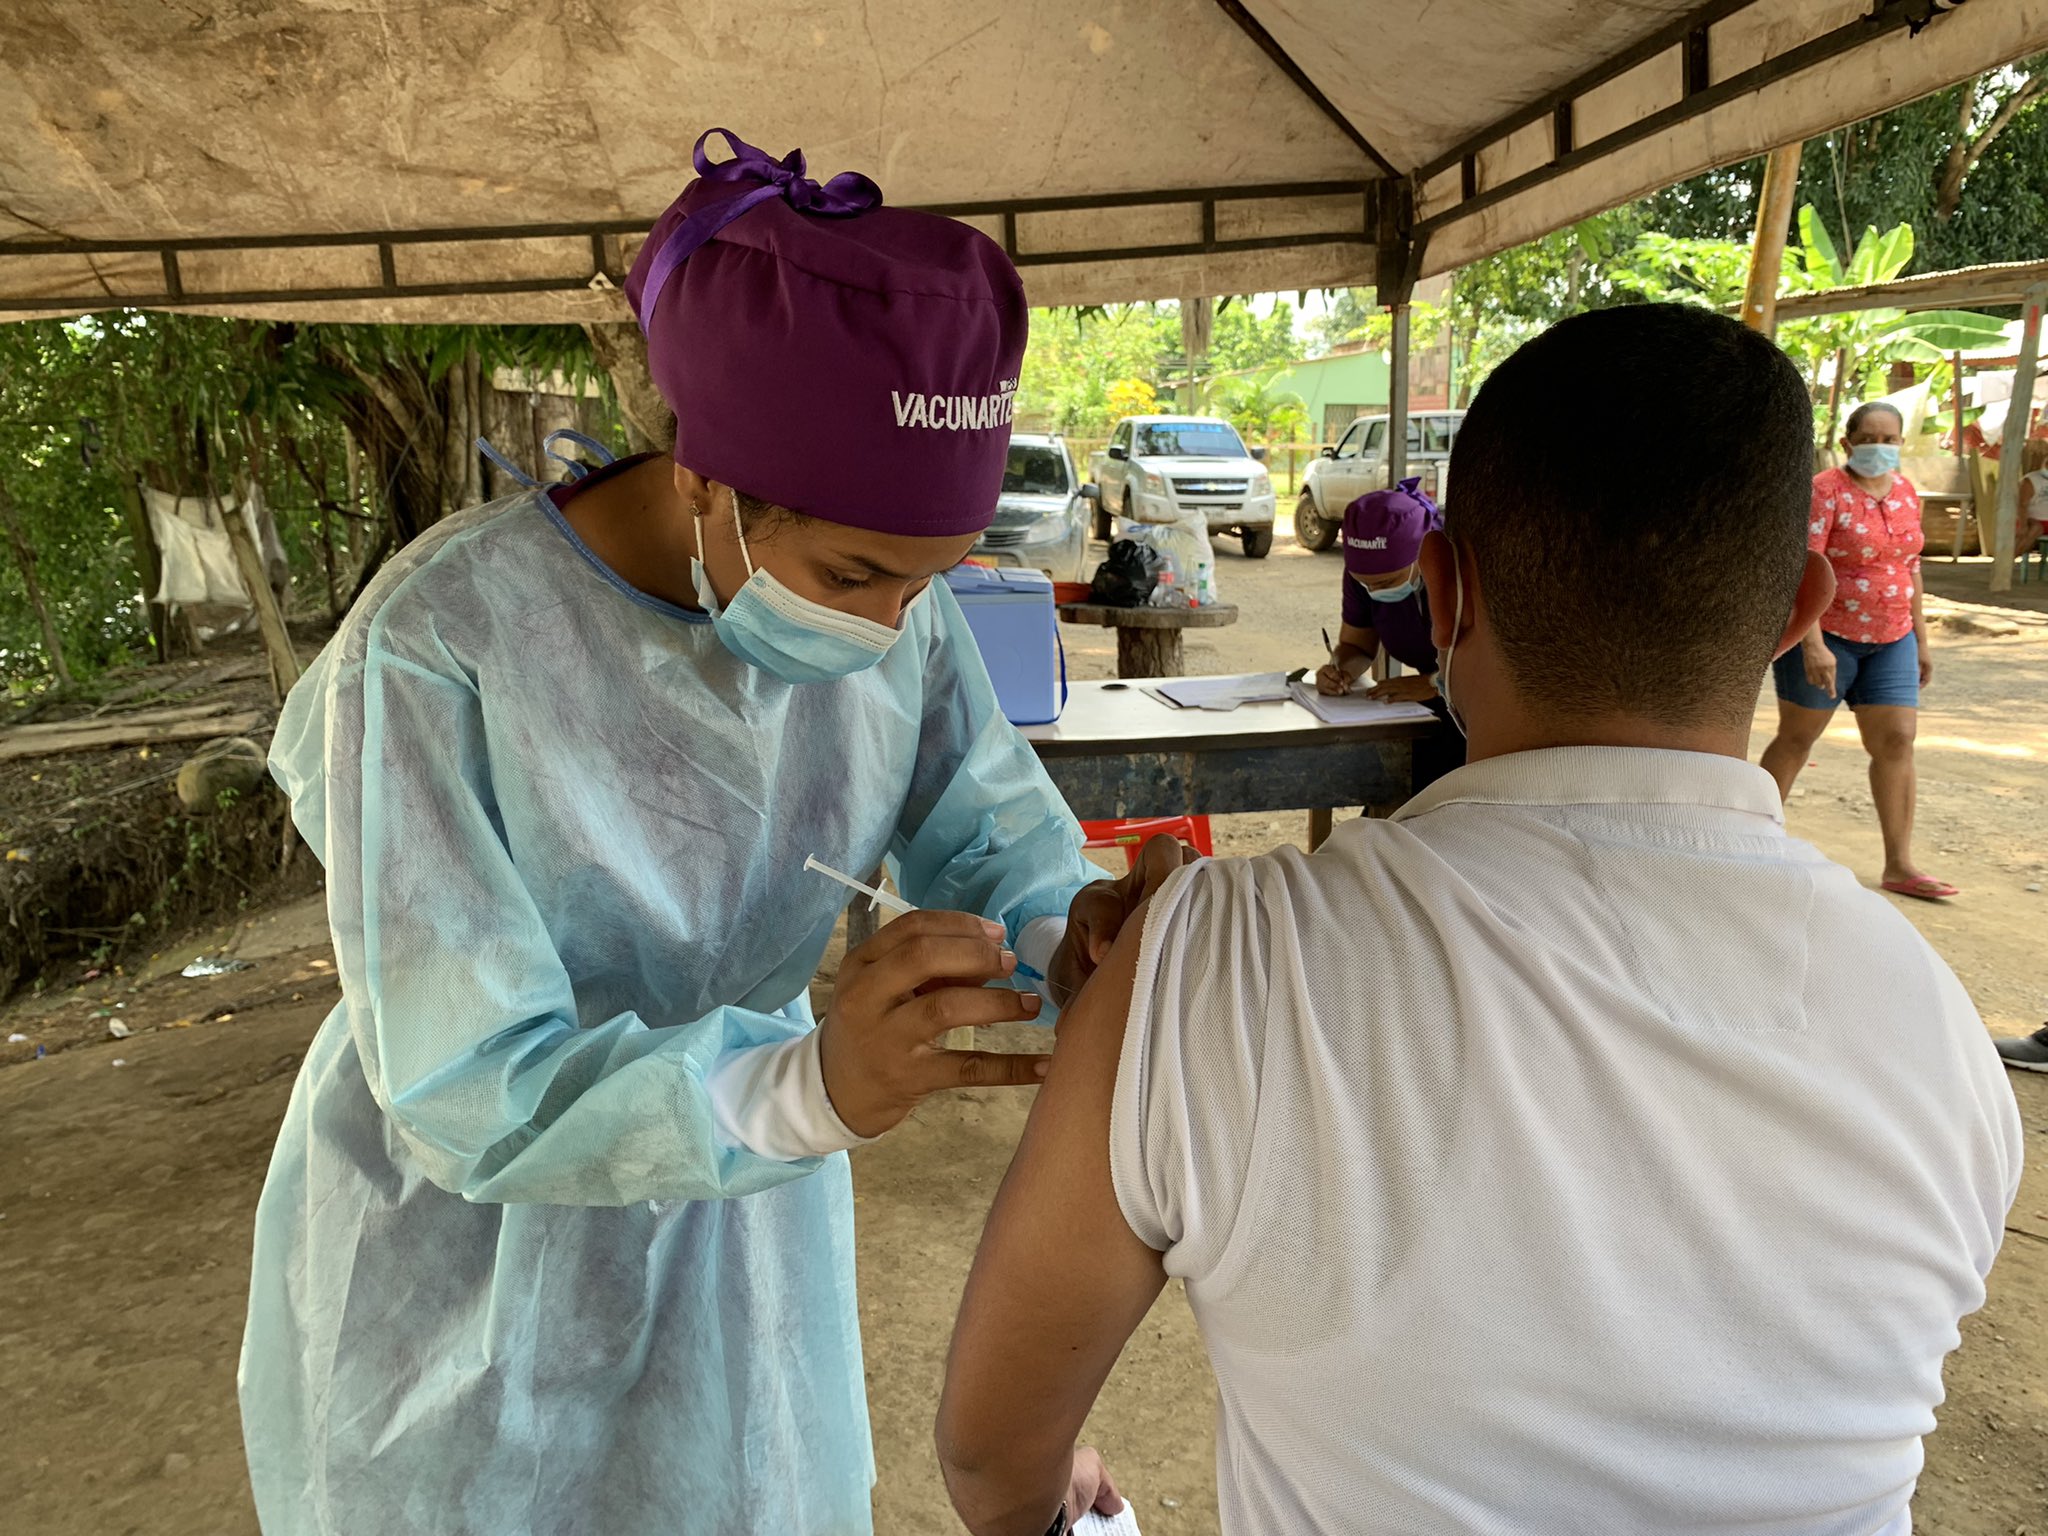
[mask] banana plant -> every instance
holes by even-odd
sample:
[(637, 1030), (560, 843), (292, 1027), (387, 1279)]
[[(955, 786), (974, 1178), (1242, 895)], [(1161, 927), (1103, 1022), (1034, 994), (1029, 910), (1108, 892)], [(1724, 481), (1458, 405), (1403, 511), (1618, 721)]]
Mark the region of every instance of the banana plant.
[[(1816, 367), (1823, 358), (1834, 356), (1841, 385), (1836, 394), (1860, 393), (1878, 367), (1901, 361), (1925, 365), (1940, 364), (1952, 354), (1997, 345), (2003, 338), (2006, 323), (1992, 316), (1964, 310), (1908, 311), (1897, 308), (1874, 308), (1786, 324), (1781, 330), (1780, 343)], [(1911, 264), (1915, 246), (1913, 228), (1904, 222), (1883, 233), (1873, 227), (1866, 229), (1845, 264), (1816, 208), (1807, 204), (1799, 214), (1801, 288), (1806, 291), (1868, 286), (1891, 281)]]

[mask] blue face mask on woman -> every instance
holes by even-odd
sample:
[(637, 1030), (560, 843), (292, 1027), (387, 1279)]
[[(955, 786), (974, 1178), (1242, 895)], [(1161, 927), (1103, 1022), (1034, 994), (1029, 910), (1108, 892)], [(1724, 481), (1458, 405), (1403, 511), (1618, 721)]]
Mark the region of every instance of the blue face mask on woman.
[(1875, 478), (1884, 474), (1897, 472), (1900, 465), (1900, 446), (1895, 444), (1865, 443), (1852, 447), (1847, 459), (1847, 467), (1852, 474), (1868, 478)]
[(1420, 584), (1418, 579), (1412, 573), (1410, 578), (1399, 585), (1380, 588), (1366, 587), (1366, 593), (1372, 601), (1382, 603), (1395, 603), (1411, 597), (1417, 590)]
[[(701, 560), (692, 560), (693, 576), (700, 603), (709, 614), (719, 639), (733, 655), (787, 683), (835, 681), (875, 666), (900, 637), (903, 632), (798, 595), (751, 560), (735, 502), (733, 514), (740, 550), (750, 574), (729, 603), (721, 605)], [(702, 547), (702, 510), (693, 509), (699, 551)], [(925, 595), (921, 592), (904, 609), (905, 614)]]

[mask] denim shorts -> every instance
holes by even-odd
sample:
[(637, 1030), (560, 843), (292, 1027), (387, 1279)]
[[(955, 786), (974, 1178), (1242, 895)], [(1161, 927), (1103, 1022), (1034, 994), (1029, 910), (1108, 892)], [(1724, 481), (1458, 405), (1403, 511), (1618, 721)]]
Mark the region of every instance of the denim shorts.
[(1800, 646), (1795, 646), (1773, 664), (1776, 695), (1785, 702), (1814, 710), (1832, 710), (1836, 705), (1917, 707), (1919, 700), (1918, 639), (1911, 633), (1889, 643), (1853, 642), (1823, 631), (1823, 638), (1836, 659), (1836, 696), (1831, 696), (1807, 680)]

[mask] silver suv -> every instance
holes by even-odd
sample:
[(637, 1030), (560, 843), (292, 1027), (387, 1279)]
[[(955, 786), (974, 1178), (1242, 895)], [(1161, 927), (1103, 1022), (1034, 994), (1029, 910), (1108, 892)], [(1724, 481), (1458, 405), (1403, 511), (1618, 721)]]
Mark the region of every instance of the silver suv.
[[(1386, 456), (1389, 416), (1381, 415), (1356, 419), (1336, 446), (1323, 448), (1321, 457), (1311, 464), (1294, 512), (1295, 539), (1304, 548), (1319, 552), (1333, 547), (1339, 537), (1344, 509), (1361, 494), (1390, 486)], [(1406, 474), (1420, 478), (1421, 488), (1440, 504), (1446, 500), (1448, 463), (1465, 411), (1451, 410), (1412, 414), (1407, 421)]]
[(1012, 433), (995, 517), (971, 552), (998, 565), (1039, 569), (1057, 581), (1084, 579), (1087, 530), (1083, 492), (1066, 442), (1058, 435)]

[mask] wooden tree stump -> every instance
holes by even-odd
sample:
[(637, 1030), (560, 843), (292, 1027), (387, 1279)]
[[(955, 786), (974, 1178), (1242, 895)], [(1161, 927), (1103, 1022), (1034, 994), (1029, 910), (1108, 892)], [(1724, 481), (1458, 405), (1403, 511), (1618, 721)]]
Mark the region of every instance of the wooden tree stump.
[(1184, 676), (1185, 672), (1183, 633), (1188, 628), (1221, 627), (1236, 623), (1239, 611), (1231, 604), (1212, 604), (1197, 608), (1125, 608), (1086, 603), (1060, 605), (1058, 617), (1065, 622), (1113, 627), (1117, 632), (1119, 678)]

